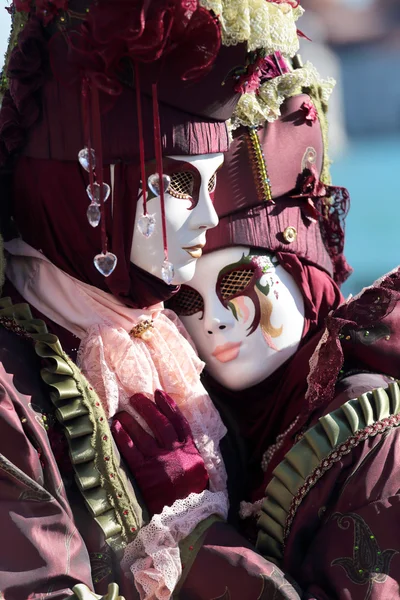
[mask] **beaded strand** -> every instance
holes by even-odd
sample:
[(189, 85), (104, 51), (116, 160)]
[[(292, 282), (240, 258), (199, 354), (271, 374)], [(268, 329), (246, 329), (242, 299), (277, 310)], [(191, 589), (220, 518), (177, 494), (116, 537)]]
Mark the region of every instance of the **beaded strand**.
[(271, 182), (268, 173), (264, 154), (261, 147), (256, 128), (254, 127), (249, 127), (248, 145), (251, 163), (255, 180), (256, 186), (260, 201), (275, 204), (272, 197)]

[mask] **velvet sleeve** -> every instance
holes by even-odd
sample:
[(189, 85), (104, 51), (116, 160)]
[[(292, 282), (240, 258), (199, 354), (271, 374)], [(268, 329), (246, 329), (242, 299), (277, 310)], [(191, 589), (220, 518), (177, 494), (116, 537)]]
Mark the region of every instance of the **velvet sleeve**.
[(181, 552), (183, 564), (183, 575), (174, 598), (181, 600), (252, 600), (300, 600), (299, 591), (294, 581), (284, 575), (276, 565), (265, 559), (231, 526), (220, 520), (214, 519), (205, 529), (202, 523), (185, 542)]
[(305, 495), (301, 489), (297, 499), (299, 503), (287, 536), (282, 568), (294, 576), (304, 591), (305, 597), (320, 600), (394, 600), (400, 597), (400, 418), (394, 416), (393, 419), (374, 423), (368, 431), (368, 437), (349, 451), (345, 444), (337, 448), (336, 461)]
[(0, 556), (0, 597), (6, 600), (21, 600), (45, 598), (59, 600), (72, 596), (73, 585), (82, 583), (92, 587), (89, 558), (83, 541), (74, 523), (61, 478), (50, 447), (44, 425), (43, 416), (35, 403), (39, 400), (36, 392), (29, 396), (18, 391), (16, 384), (21, 389), (28, 387), (29, 369), (27, 365), (27, 380), (18, 380), (5, 371), (4, 364), (0, 362), (0, 513), (1, 533)]

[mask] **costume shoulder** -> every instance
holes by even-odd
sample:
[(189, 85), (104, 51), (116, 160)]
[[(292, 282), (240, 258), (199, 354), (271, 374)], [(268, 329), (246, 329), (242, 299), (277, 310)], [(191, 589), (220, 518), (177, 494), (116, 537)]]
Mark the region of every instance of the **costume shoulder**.
[[(107, 420), (102, 414), (99, 400), (79, 370), (64, 353), (55, 335), (49, 335), (43, 322), (32, 318), (28, 304), (13, 305), (7, 297), (0, 301), (0, 514), (5, 539), (15, 540), (12, 545), (4, 544), (0, 550), (0, 590), (7, 597), (24, 599), (34, 594), (48, 594), (51, 587), (49, 598), (69, 598), (74, 592), (77, 599), (100, 598), (91, 591), (92, 585), (105, 579), (98, 589), (106, 593), (109, 578), (102, 554), (91, 550), (110, 549), (115, 555), (127, 543), (120, 523), (126, 502), (136, 519), (140, 509), (134, 493), (119, 464), (119, 455), (112, 448), (107, 457), (109, 435)], [(75, 491), (67, 496), (54, 448), (54, 429), (58, 421), (63, 430), (71, 458), (66, 460), (75, 471)], [(111, 484), (106, 488), (104, 473), (113, 473), (97, 467), (99, 457), (114, 468)], [(84, 510), (82, 500), (86, 503), (86, 520), (94, 522), (92, 527), (79, 525)], [(114, 584), (105, 597), (119, 598), (118, 584)], [(79, 502), (70, 502), (73, 495), (82, 497)], [(24, 554), (23, 569), (20, 564), (22, 550)], [(111, 493), (121, 501), (113, 503)], [(135, 589), (129, 597), (137, 598)], [(18, 582), (14, 573), (18, 571)]]
[(46, 428), (51, 406), (40, 377), (40, 363), (34, 351), (33, 346), (15, 320), (3, 312), (0, 318), (0, 516), (3, 543), (0, 548), (0, 583), (1, 597), (18, 600), (45, 595), (51, 598), (63, 599), (71, 596), (73, 585), (81, 583), (90, 585), (91, 577), (89, 556), (84, 543), (76, 528), (60, 474), (50, 446)]
[(399, 598), (400, 564), (400, 494), (399, 450), (400, 444), (400, 381), (392, 381), (387, 387), (374, 389), (346, 402), (339, 408), (320, 418), (317, 424), (308, 430), (275, 470), (273, 478), (267, 488), (259, 524), (258, 548), (261, 553), (276, 562), (295, 577), (300, 586), (314, 597), (344, 598), (342, 590), (349, 589), (351, 598)]

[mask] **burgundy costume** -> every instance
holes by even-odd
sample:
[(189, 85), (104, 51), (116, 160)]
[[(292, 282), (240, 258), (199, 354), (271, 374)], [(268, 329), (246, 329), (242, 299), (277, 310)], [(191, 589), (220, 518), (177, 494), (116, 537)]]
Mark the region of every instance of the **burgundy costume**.
[[(205, 374), (206, 384), (228, 427), (227, 461), (231, 483), (231, 500), (257, 501), (265, 496), (258, 520), (257, 550), (277, 564), (300, 585), (304, 598), (339, 599), (400, 598), (399, 495), (399, 383), (399, 347), (400, 275), (398, 269), (345, 304), (335, 282), (341, 283), (350, 270), (343, 256), (342, 218), (346, 211), (347, 191), (319, 182), (323, 156), (320, 124), (316, 119), (310, 127), (301, 110), (308, 97), (298, 96), (285, 102), (282, 119), (266, 125), (258, 134), (268, 170), (272, 192), (272, 201), (259, 202), (259, 172), (246, 129), (239, 130), (228, 154), (219, 179), (216, 200), (220, 223), (209, 235), (206, 252), (236, 245), (274, 251), (280, 263), (293, 277), (302, 292), (305, 305), (305, 323), (302, 340), (296, 354), (264, 381), (249, 389), (233, 393)], [(301, 160), (312, 147), (316, 152), (315, 170), (307, 170)], [(181, 298), (182, 290), (169, 303), (178, 313), (185, 314)], [(251, 538), (252, 525), (249, 518), (242, 526)], [(291, 226), (297, 235), (285, 238), (283, 234)], [(282, 154), (289, 155), (289, 161), (280, 169)], [(231, 514), (234, 520), (238, 510), (237, 504)], [(325, 199), (329, 199), (330, 210), (326, 211)], [(286, 142), (285, 150), (275, 151)]]
[[(341, 283), (348, 269), (342, 255), (341, 215), (347, 200), (345, 193), (317, 182), (313, 170), (298, 182), (299, 166), (290, 158), (276, 205), (251, 205), (265, 216), (251, 242), (241, 220), (243, 205), (235, 205), (237, 219), (221, 210), (221, 227), (210, 237), (210, 249), (217, 246), (220, 230), (227, 245), (237, 243), (271, 248), (304, 290), (308, 322), (301, 350), (286, 368), (287, 386), (280, 386), (272, 375), (267, 398), (262, 387), (245, 392), (256, 401), (245, 419), (239, 414), (242, 405), (217, 390), (215, 400), (221, 414), (240, 421), (244, 442), (251, 440), (248, 482), (232, 471), (231, 499), (255, 499), (269, 482), (270, 486), (259, 523), (258, 550), (236, 528), (211, 514), (178, 544), (184, 572), (173, 595), (181, 599), (234, 600), (269, 598), (371, 598), (398, 593), (395, 572), (399, 570), (395, 514), (398, 485), (395, 450), (399, 407), (397, 383), (392, 383), (388, 395), (380, 391), (349, 408), (348, 426), (341, 415), (315, 436), (322, 441), (309, 446), (323, 462), (296, 463), (304, 483), (292, 475), (289, 449), (309, 439), (306, 431), (318, 417), (363, 392), (387, 384), (397, 367), (398, 339), (395, 329), (399, 303), (399, 279), (396, 274), (358, 300), (327, 315), (340, 304), (340, 293), (331, 276)], [(108, 10), (112, 3), (101, 1), (92, 5), (58, 2), (36, 2), (36, 16), (30, 16), (7, 66), (10, 84), (0, 115), (3, 190), (12, 189), (13, 215), (24, 240), (72, 277), (123, 300), (126, 305), (148, 307), (177, 291), (131, 265), (129, 259), (141, 162), (137, 114), (137, 83), (131, 65), (117, 61), (120, 40), (140, 63), (145, 159), (153, 159), (154, 104), (151, 100), (152, 83), (157, 79), (161, 126), (158, 131), (164, 154), (201, 154), (228, 150), (228, 135), (224, 120), (230, 116), (247, 77), (234, 84), (228, 73), (245, 59), (244, 44), (221, 49), (216, 17), (196, 4), (176, 3), (177, 21), (157, 9), (164, 3), (134, 3), (144, 14), (121, 1), (114, 12)], [(207, 492), (208, 476), (188, 425), (167, 394), (156, 393), (156, 406), (137, 396), (132, 397), (157, 440), (119, 413), (110, 430), (100, 397), (63, 350), (55, 333), (72, 356), (77, 339), (49, 318), (28, 308), (9, 283), (4, 290), (16, 301), (1, 300), (1, 402), (0, 496), (4, 541), (1, 552), (0, 592), (6, 600), (33, 598), (93, 598), (92, 590), (106, 598), (139, 599), (138, 588), (122, 565), (123, 551), (161, 506), (190, 494)], [(110, 164), (115, 164), (116, 204), (102, 206), (108, 248), (119, 258), (115, 270), (107, 280), (93, 269), (93, 255), (100, 250), (98, 230), (81, 230), (86, 218), (88, 177), (81, 171), (75, 158), (87, 140), (81, 126), (81, 65), (99, 94), (100, 109), (93, 94), (92, 113), (96, 151), (103, 145), (104, 182), (111, 183)], [(283, 107), (280, 123), (293, 132), (318, 134), (312, 144), (320, 156), (322, 145), (316, 126), (303, 123), (295, 98)], [(305, 377), (308, 361), (320, 340), (325, 317), (329, 327), (307, 387)], [(280, 236), (285, 222), (297, 225), (298, 239), (290, 251)], [(87, 18), (92, 39), (73, 35), (67, 48), (63, 28), (78, 29)], [(267, 146), (286, 142), (286, 136), (275, 136), (275, 124), (265, 127)], [(227, 464), (236, 462), (234, 435), (224, 440)], [(282, 55), (276, 55), (276, 77), (286, 74)], [(263, 476), (260, 466), (263, 454), (269, 451), (269, 467)], [(377, 536), (370, 515), (378, 515), (383, 523)], [(327, 197), (334, 199), (331, 215), (322, 214)], [(204, 74), (202, 94), (192, 82)], [(208, 87), (218, 89), (218, 101), (208, 93)], [(119, 39), (109, 38), (109, 31), (122, 32)], [(150, 29), (143, 28), (143, 16), (149, 16)], [(199, 28), (207, 31), (206, 42), (198, 35)], [(188, 27), (189, 36), (182, 35), (181, 23)], [(321, 230), (309, 224), (321, 219)], [(122, 464), (111, 431), (126, 465)], [(271, 165), (272, 189), (276, 176)], [(27, 10), (19, 0), (15, 7)]]

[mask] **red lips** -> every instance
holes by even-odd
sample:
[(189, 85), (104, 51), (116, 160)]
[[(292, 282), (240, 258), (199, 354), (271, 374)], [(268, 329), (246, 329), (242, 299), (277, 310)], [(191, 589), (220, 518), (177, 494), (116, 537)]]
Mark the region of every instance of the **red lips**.
[(223, 363), (229, 362), (237, 358), (239, 354), (242, 342), (232, 343), (233, 342), (222, 345), (216, 347), (212, 354), (217, 360)]

